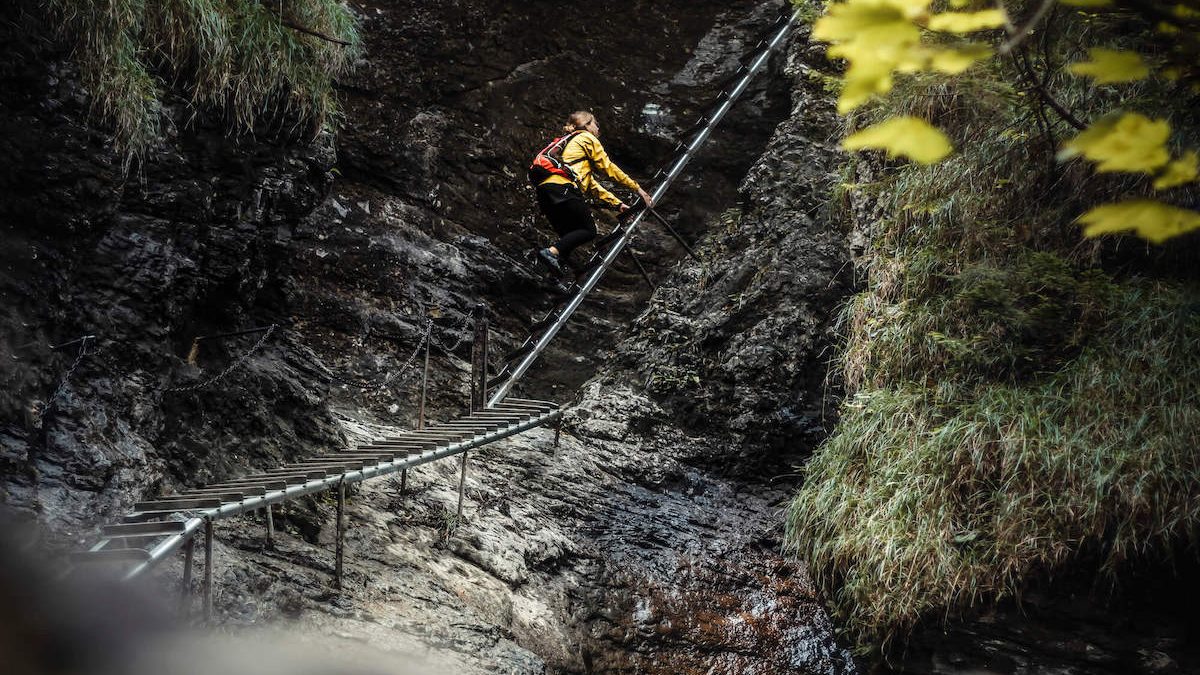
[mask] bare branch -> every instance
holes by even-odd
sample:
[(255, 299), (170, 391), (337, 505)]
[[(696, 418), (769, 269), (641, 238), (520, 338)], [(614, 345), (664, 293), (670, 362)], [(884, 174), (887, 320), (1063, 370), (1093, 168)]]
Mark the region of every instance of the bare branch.
[[(1009, 35), (1009, 39), (997, 48), (997, 54), (1005, 55), (1010, 53), (1025, 40), (1033, 30), (1056, 4), (1057, 0), (1044, 0), (1033, 15), (1033, 16), (1020, 27), (1016, 27), (1006, 17), (1006, 30)], [(1008, 16), (1007, 10), (1001, 1), (1001, 6), (1005, 11), (1005, 16)]]
[(290, 22), (281, 18), (280, 21), (281, 25), (296, 31), (333, 43), (344, 46), (351, 46), (350, 42), (335, 38)]

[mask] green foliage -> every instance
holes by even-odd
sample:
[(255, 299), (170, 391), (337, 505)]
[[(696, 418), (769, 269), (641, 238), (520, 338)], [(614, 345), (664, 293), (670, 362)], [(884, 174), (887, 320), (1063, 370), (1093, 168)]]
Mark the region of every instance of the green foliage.
[[(928, 613), (1016, 593), (1027, 574), (1059, 565), (1085, 546), (1101, 551), (1110, 566), (1152, 548), (1165, 547), (1200, 524), (1200, 456), (1195, 450), (1200, 418), (1200, 350), (1200, 315), (1192, 300), (1197, 289), (1178, 290), (1141, 282), (1119, 287), (1099, 279), (1079, 280), (1086, 290), (1072, 301), (1040, 303), (1015, 311), (1003, 290), (978, 279), (935, 311), (927, 307), (888, 312), (887, 345), (873, 348), (890, 356), (872, 361), (865, 378), (888, 381), (862, 388), (845, 406), (837, 433), (805, 469), (806, 484), (788, 509), (787, 529), (791, 550), (811, 561), (817, 582), (828, 590), (840, 619), (859, 640), (886, 640)], [(1092, 311), (1098, 327), (1077, 356), (1027, 382), (987, 382), (955, 372), (991, 370), (999, 353), (994, 343), (983, 347), (989, 356), (975, 357), (976, 344), (951, 345), (926, 329), (932, 325), (951, 329), (963, 321), (953, 313), (964, 305), (984, 307), (1019, 326), (1059, 329), (1050, 309), (1056, 305)], [(896, 351), (916, 342), (925, 348), (912, 355)]]
[[(1021, 74), (1031, 67), (1056, 104), (1082, 119), (1100, 119), (1122, 98), (1147, 115), (1117, 132), (1092, 150), (1106, 157), (1156, 163), (1163, 155), (1129, 147), (1120, 136), (1162, 138), (1156, 119), (1167, 119), (1177, 134), (1190, 134), (1195, 118), (1173, 84), (1160, 80), (1139, 82), (1136, 94), (1069, 74), (1062, 66), (1082, 60), (1089, 41), (1125, 30), (1113, 17), (1060, 13), (1053, 23), (1054, 35), (1038, 36), (1036, 55), (983, 61), (953, 80), (931, 71), (896, 78), (887, 98), (855, 110), (850, 121), (862, 126), (910, 114), (934, 121), (959, 149), (936, 164), (895, 163), (842, 177), (834, 197), (851, 190), (871, 198), (876, 216), (855, 228), (869, 230), (872, 246), (866, 253), (867, 287), (844, 308), (839, 368), (847, 391), (839, 425), (806, 468), (806, 481), (787, 512), (787, 546), (805, 560), (851, 638), (866, 646), (901, 636), (913, 622), (1019, 593), (1027, 579), (1084, 556), (1097, 556), (1115, 570), (1125, 558), (1157, 552), (1195, 535), (1200, 518), (1200, 456), (1195, 452), (1200, 410), (1200, 318), (1195, 285), (1117, 277), (1093, 268), (1100, 247), (1080, 240), (1070, 224), (1079, 212), (1117, 192), (1150, 193), (1144, 179), (1123, 171), (1095, 175), (1082, 161), (1056, 162), (1054, 156), (1074, 131)], [(1176, 160), (1157, 171), (1194, 177), (1191, 156), (1163, 143)], [(1132, 38), (1109, 40), (1149, 53), (1145, 44)]]
[[(939, 11), (932, 0), (844, 0), (830, 3), (827, 14), (814, 22), (813, 37), (830, 43), (828, 56), (847, 61), (844, 83), (838, 102), (839, 113), (848, 113), (893, 90), (898, 77), (930, 73), (942, 79), (962, 74), (979, 62), (1007, 57), (1027, 60), (1026, 45), (1036, 33), (1044, 50), (1050, 29), (1046, 24), (1056, 8), (1056, 0), (1042, 0), (1011, 19), (1004, 7), (969, 11)], [(1196, 181), (1195, 152), (1186, 152), (1172, 163), (1167, 143), (1173, 130), (1170, 122), (1118, 110), (1137, 98), (1136, 84), (1156, 73), (1176, 83), (1180, 93), (1200, 91), (1200, 69), (1196, 65), (1200, 50), (1200, 5), (1193, 0), (1162, 2), (1155, 0), (1088, 0), (1082, 3), (1110, 14), (1113, 21), (1123, 21), (1143, 37), (1152, 36), (1157, 58), (1148, 60), (1136, 51), (1093, 45), (1086, 60), (1077, 60), (1066, 68), (1073, 76), (1090, 80), (1092, 86), (1119, 84), (1128, 88), (1115, 107), (1086, 128), (1063, 109), (1057, 110), (1082, 132), (1063, 145), (1060, 160), (1082, 157), (1097, 164), (1097, 172), (1125, 172), (1141, 176), (1157, 192)], [(1102, 204), (1079, 217), (1087, 236), (1130, 230), (1156, 244), (1200, 227), (1200, 213), (1156, 199), (1142, 199), (1141, 209), (1120, 208), (1121, 204)], [(951, 152), (949, 140), (927, 128), (918, 135), (905, 132), (896, 122), (904, 119), (904, 127), (913, 127), (915, 118), (905, 117), (885, 121), (848, 137), (842, 145), (847, 150), (876, 148), (923, 163), (937, 162)], [(1050, 74), (1026, 73), (1034, 92), (1051, 103)], [(976, 34), (975, 39), (993, 42), (963, 42), (956, 34)], [(956, 9), (972, 4), (969, 0), (951, 0), (948, 4)], [(872, 142), (861, 142), (866, 133)], [(1079, 10), (1082, 17), (1094, 16)]]
[[(142, 0), (51, 0), (50, 6), (66, 38), (75, 45), (75, 55), (96, 114), (113, 126), (118, 143), (133, 154), (147, 148), (160, 135), (161, 109), (168, 90), (178, 90), (197, 108), (222, 113), (233, 129), (251, 130), (260, 119), (284, 118), (321, 123), (335, 110), (331, 79), (346, 68), (359, 50), (354, 18), (340, 0), (295, 0), (279, 4), (254, 0), (167, 0), (159, 3)], [(343, 46), (326, 38), (350, 43)], [(320, 34), (316, 37), (297, 28)]]

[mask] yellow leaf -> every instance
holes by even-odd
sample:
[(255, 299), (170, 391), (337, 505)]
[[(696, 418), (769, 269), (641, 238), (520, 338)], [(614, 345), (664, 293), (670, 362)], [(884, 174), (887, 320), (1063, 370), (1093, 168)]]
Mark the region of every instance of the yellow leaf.
[(1184, 19), (1193, 19), (1200, 18), (1200, 10), (1188, 6), (1184, 4), (1176, 4), (1172, 10), (1172, 13), (1177, 17)]
[(958, 74), (966, 70), (977, 61), (986, 58), (992, 54), (991, 49), (984, 45), (967, 45), (958, 48), (942, 49), (933, 51), (930, 57), (930, 66), (937, 71), (952, 75)]
[(1198, 157), (1196, 151), (1189, 151), (1180, 158), (1169, 163), (1165, 169), (1153, 183), (1154, 190), (1163, 190), (1193, 181), (1198, 177)]
[(889, 67), (875, 68), (856, 63), (847, 70), (842, 90), (837, 103), (838, 114), (845, 114), (869, 100), (873, 95), (886, 93), (891, 90), (893, 82)]
[(813, 26), (812, 38), (828, 42), (862, 40), (867, 37), (885, 43), (916, 41), (919, 37), (919, 31), (909, 20), (901, 9), (883, 2), (865, 2), (861, 1), (834, 4), (830, 6), (827, 14), (816, 21)]
[(961, 9), (965, 7), (970, 4), (970, 0), (949, 0), (950, 7), (957, 9)]
[(1139, 54), (1129, 51), (1114, 50), (1105, 48), (1090, 48), (1089, 53), (1090, 60), (1069, 65), (1069, 70), (1075, 75), (1092, 77), (1099, 84), (1130, 82), (1143, 79), (1149, 75), (1149, 69)]
[(1161, 243), (1168, 239), (1200, 228), (1200, 213), (1171, 206), (1154, 200), (1137, 199), (1096, 207), (1081, 216), (1076, 221), (1085, 226), (1084, 234), (1088, 237), (1132, 230), (1139, 236), (1154, 243)]
[(1112, 0), (1059, 0), (1064, 4), (1070, 6), (1084, 8), (1095, 8), (1111, 6), (1112, 4)]
[(1001, 27), (1005, 25), (1007, 18), (1003, 10), (996, 9), (975, 12), (947, 12), (930, 16), (927, 26), (932, 30), (957, 33), (966, 33), (981, 30)]
[(1087, 129), (1066, 143), (1058, 155), (1060, 161), (1080, 155), (1099, 164), (1095, 169), (1100, 172), (1124, 171), (1149, 173), (1168, 162), (1170, 156), (1164, 144), (1170, 135), (1170, 124), (1164, 120), (1153, 120), (1136, 113), (1125, 113), (1118, 118), (1109, 116), (1095, 122)]
[(847, 150), (855, 150), (867, 148), (886, 150), (889, 158), (903, 156), (923, 164), (932, 164), (946, 157), (952, 150), (952, 146), (944, 134), (924, 121), (918, 118), (906, 116), (889, 119), (853, 134), (843, 141), (842, 147)]
[(932, 1), (933, 0), (849, 0), (850, 2), (859, 3), (870, 3), (874, 2), (891, 6), (900, 10), (907, 18), (912, 19), (925, 16)]
[(838, 103), (838, 111), (843, 114), (866, 102), (874, 95), (887, 93), (892, 87), (892, 71), (910, 72), (909, 64), (921, 58), (914, 26), (913, 42), (909, 43), (885, 44), (859, 39), (830, 47), (827, 54), (834, 58), (844, 58), (851, 62), (844, 77), (844, 84)]

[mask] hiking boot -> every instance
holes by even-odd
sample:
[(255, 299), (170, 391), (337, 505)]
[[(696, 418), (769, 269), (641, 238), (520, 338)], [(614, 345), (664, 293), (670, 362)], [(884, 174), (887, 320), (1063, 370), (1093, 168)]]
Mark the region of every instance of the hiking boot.
[(563, 275), (563, 269), (559, 261), (558, 256), (554, 255), (548, 248), (543, 248), (538, 250), (537, 255), (538, 260), (552, 271), (559, 275)]

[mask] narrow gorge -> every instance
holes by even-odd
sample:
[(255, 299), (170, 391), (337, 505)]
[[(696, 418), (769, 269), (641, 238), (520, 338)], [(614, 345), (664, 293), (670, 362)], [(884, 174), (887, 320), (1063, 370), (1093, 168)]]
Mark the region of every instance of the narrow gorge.
[[(41, 579), (139, 502), (414, 428), (418, 418), (422, 335), (431, 324), (428, 416), (447, 421), (470, 407), (471, 314), (482, 304), (495, 357), (513, 348), (558, 299), (529, 254), (551, 237), (524, 176), (529, 159), (577, 108), (595, 112), (612, 159), (646, 186), (770, 33), (797, 8), (780, 0), (617, 2), (581, 7), (544, 2), (349, 0), (355, 35), (294, 27), (308, 6), (343, 8), (339, 2), (227, 3), (268, 17), (293, 45), (311, 43), (347, 59), (332, 82), (336, 108), (321, 120), (304, 113), (314, 96), (272, 93), (270, 111), (241, 126), (234, 104), (205, 102), (186, 85), (203, 66), (155, 67), (162, 94), (154, 140), (134, 151), (97, 107), (84, 56), (44, 3), (20, 0), (0, 10), (1, 220), (5, 237), (0, 259), (0, 506), (9, 524), (0, 598), (40, 598), (16, 579)], [(834, 81), (838, 73), (810, 32), (822, 8), (804, 4), (792, 32), (657, 209), (696, 250), (694, 258), (653, 221), (643, 221), (631, 247), (655, 286), (625, 257), (607, 274), (516, 391), (563, 406), (563, 429), (535, 429), (470, 452), (462, 518), (455, 515), (460, 463), (448, 459), (354, 488), (347, 503), (345, 584), (333, 588), (335, 505), (316, 495), (276, 510), (270, 543), (261, 514), (222, 521), (215, 527), (215, 632), (260, 647), (282, 635), (326, 658), (361, 652), (383, 660), (368, 673), (977, 673), (1196, 672), (1195, 623), (1168, 601), (1172, 588), (1191, 587), (1196, 562), (1181, 552), (1172, 571), (1155, 560), (1124, 578), (1128, 591), (1096, 594), (1089, 566), (1029, 583), (1029, 613), (1009, 599), (920, 618), (903, 648), (858, 642), (831, 612), (831, 598), (784, 525), (812, 455), (835, 435), (848, 399), (841, 360), (856, 295), (874, 287), (887, 198), (853, 192), (890, 171), (888, 160), (847, 161)], [(130, 606), (145, 612), (78, 669), (29, 666), (29, 672), (123, 672), (124, 645), (149, 635), (197, 622), (176, 612), (183, 565), (175, 559), (157, 570)], [(194, 660), (185, 649), (147, 672), (187, 672), (211, 656), (215, 668), (256, 672), (255, 660), (231, 647)], [(47, 613), (1, 638), (0, 646), (67, 625)], [(1149, 265), (1176, 279), (1188, 251)], [(64, 613), (83, 612), (79, 599), (60, 602)], [(597, 211), (602, 235), (617, 220)], [(1111, 606), (1136, 619), (1109, 621)]]

